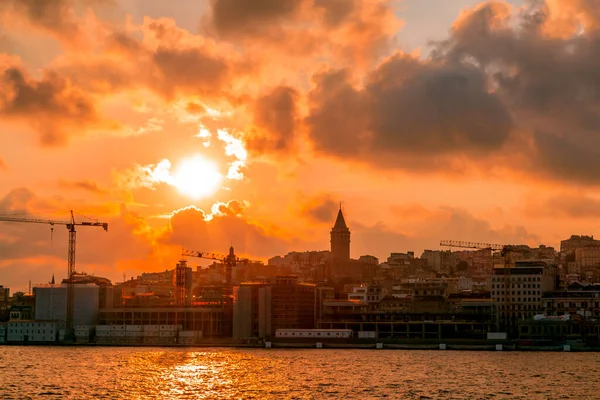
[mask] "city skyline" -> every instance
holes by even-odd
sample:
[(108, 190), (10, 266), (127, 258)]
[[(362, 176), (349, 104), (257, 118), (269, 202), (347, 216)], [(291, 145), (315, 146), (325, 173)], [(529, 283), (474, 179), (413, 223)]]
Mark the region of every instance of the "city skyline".
[[(595, 235), (597, 222), (596, 132), (598, 113), (596, 58), (600, 56), (592, 45), (600, 19), (584, 2), (545, 1), (546, 10), (522, 1), (435, 1), (435, 13), (415, 0), (349, 2), (297, 0), (284, 7), (267, 0), (264, 13), (242, 8), (240, 0), (222, 0), (195, 6), (189, 3), (166, 7), (159, 1), (97, 1), (64, 0), (43, 5), (8, 0), (0, 8), (0, 215), (26, 214), (64, 221), (72, 208), (78, 221), (98, 220), (109, 224), (109, 231), (81, 229), (78, 233), (77, 269), (119, 281), (121, 276), (174, 268), (182, 246), (200, 251), (225, 253), (231, 243), (242, 256), (264, 259), (292, 251), (326, 250), (340, 200), (352, 235), (351, 258), (369, 254), (382, 258), (393, 252), (439, 249), (440, 239), (555, 246), (572, 234)], [(0, 224), (0, 283), (16, 290), (66, 275), (67, 229), (43, 225)], [(240, 13), (224, 13), (226, 6), (240, 6)], [(310, 24), (310, 34), (301, 33), (304, 25)]]

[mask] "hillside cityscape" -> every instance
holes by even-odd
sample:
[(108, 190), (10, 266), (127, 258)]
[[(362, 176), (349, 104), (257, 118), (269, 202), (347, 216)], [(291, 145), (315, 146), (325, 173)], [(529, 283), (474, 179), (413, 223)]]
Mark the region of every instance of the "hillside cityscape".
[[(0, 286), (0, 343), (65, 343), (143, 345), (195, 345), (206, 343), (260, 346), (267, 344), (319, 340), (319, 344), (347, 340), (394, 344), (443, 342), (484, 346), (489, 345), (551, 346), (562, 345), (594, 348), (600, 342), (600, 241), (591, 236), (575, 235), (562, 241), (559, 250), (544, 245), (534, 248), (524, 245), (474, 243), (443, 240), (439, 243), (448, 250), (426, 250), (417, 258), (413, 252), (393, 253), (383, 262), (368, 254), (355, 259), (350, 258), (351, 234), (341, 207), (330, 231), (331, 249), (322, 251), (292, 252), (270, 258), (268, 263), (238, 258), (233, 247), (224, 255), (183, 250), (181, 259), (174, 268), (159, 272), (147, 272), (123, 282), (113, 283), (103, 277), (74, 273), (69, 279), (34, 285), (29, 293), (18, 292), (11, 295), (10, 288)], [(208, 267), (191, 267), (195, 258), (214, 260)]]

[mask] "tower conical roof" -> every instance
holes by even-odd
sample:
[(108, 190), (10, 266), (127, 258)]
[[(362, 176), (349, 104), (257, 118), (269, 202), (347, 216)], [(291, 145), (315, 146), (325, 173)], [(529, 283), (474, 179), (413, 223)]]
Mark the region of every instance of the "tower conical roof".
[(341, 207), (340, 208), (334, 225), (334, 229), (347, 229), (347, 228), (343, 214)]

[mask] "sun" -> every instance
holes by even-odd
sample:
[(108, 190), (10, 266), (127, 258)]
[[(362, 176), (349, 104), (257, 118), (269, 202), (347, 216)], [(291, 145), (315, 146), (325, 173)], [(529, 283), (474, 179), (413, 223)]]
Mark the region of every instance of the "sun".
[(179, 164), (172, 176), (172, 185), (182, 194), (194, 199), (200, 199), (214, 194), (219, 188), (223, 180), (223, 176), (220, 172), (216, 163), (199, 155), (196, 155), (189, 158), (183, 159)]

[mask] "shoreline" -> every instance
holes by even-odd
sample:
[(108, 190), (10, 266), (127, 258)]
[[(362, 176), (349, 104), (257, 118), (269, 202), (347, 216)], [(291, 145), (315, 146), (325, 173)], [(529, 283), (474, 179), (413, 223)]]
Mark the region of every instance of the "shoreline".
[(288, 342), (265, 342), (268, 344), (253, 344), (221, 341), (213, 342), (186, 344), (171, 343), (167, 344), (119, 343), (36, 343), (32, 342), (26, 343), (0, 343), (0, 350), (2, 346), (67, 347), (128, 347), (151, 348), (232, 348), (276, 350), (282, 349), (293, 350), (313, 349), (324, 350), (347, 350), (351, 349), (372, 350), (418, 350), (441, 351), (472, 351), (511, 352), (600, 352), (600, 347), (565, 345), (561, 344), (546, 346), (521, 346), (507, 343), (501, 344), (455, 344), (439, 343), (423, 344), (372, 342), (374, 343), (343, 343), (321, 342), (304, 342), (300, 343)]

